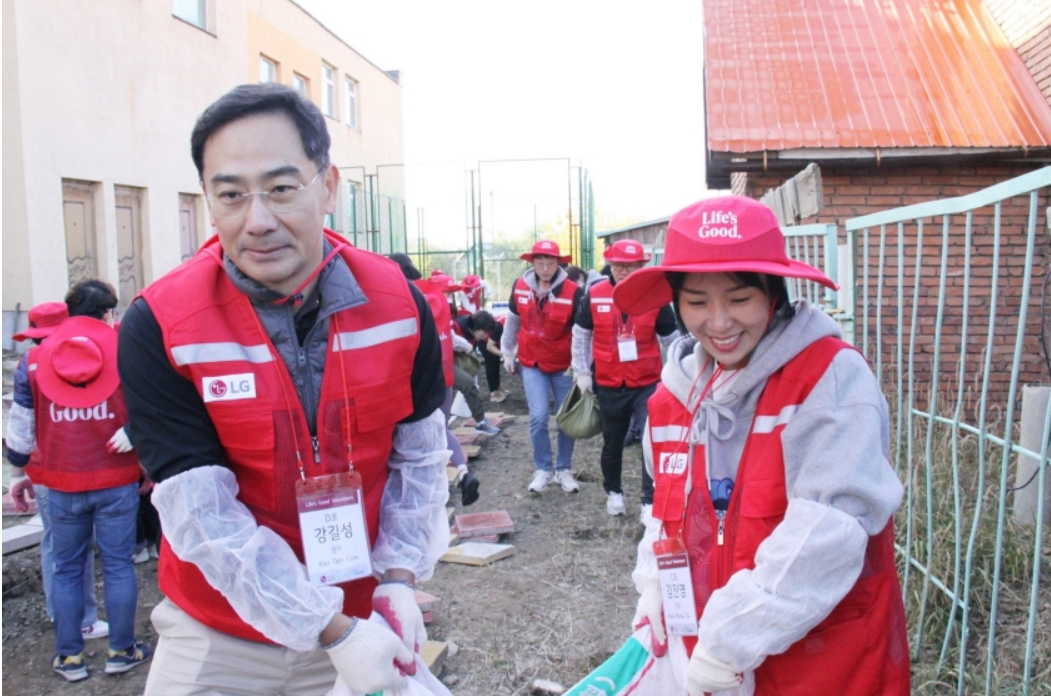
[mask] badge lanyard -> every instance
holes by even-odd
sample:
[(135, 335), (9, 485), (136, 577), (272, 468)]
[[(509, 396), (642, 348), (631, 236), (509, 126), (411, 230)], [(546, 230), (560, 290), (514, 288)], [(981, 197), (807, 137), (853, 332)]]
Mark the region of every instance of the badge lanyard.
[[(653, 544), (661, 590), (665, 625), (669, 635), (697, 636), (698, 620), (692, 578), (687, 551), (682, 536), (682, 531), (685, 524), (689, 498), (692, 491), (693, 447), (689, 440), (689, 434), (697, 412), (722, 370), (721, 366), (717, 364), (712, 375), (701, 392), (696, 405), (690, 413), (676, 449), (680, 449), (683, 444), (687, 446), (685, 473), (686, 477), (682, 515), (677, 536), (673, 538), (666, 537), (663, 522), (667, 511), (668, 497), (664, 497), (664, 504), (661, 514), (661, 538)], [(706, 360), (690, 390), (687, 399), (688, 404), (708, 364)]]
[(624, 323), (622, 315), (619, 311), (614, 311), (618, 354), (619, 361), (622, 363), (636, 361), (638, 360), (638, 351), (634, 328), (634, 317), (629, 317), (627, 323)]
[[(340, 364), (344, 396), (344, 428), (347, 445), (347, 471), (308, 477), (304, 465), (291, 401), (278, 365), (279, 355), (273, 361), (282, 393), (288, 409), (299, 474), (294, 487), (305, 563), (310, 581), (319, 586), (336, 584), (372, 576), (371, 554), (364, 508), (365, 499), (361, 474), (354, 469), (349, 412), (350, 408), (345, 365), (342, 357), (333, 352)], [(320, 450), (315, 439), (313, 443), (315, 466), (320, 469), (321, 461)], [(332, 315), (334, 341), (339, 341), (338, 320)], [(253, 316), (260, 331), (265, 333), (254, 310)]]

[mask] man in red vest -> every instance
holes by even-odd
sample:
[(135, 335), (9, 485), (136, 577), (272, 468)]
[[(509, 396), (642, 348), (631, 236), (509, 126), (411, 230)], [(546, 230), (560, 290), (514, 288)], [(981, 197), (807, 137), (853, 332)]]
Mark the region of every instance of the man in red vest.
[(530, 433), (536, 470), (528, 490), (535, 493), (541, 493), (554, 476), (565, 492), (575, 493), (580, 489), (571, 469), (574, 440), (560, 431), (557, 435), (557, 460), (553, 462), (548, 426), (550, 415), (549, 394), (553, 394), (556, 407), (563, 402), (572, 385), (572, 378), (566, 373), (571, 361), (571, 331), (576, 308), (582, 292), (569, 278), (559, 264), (571, 262), (571, 256), (561, 256), (557, 242), (542, 239), (535, 244), (530, 252), (520, 255), (533, 266), (515, 282), (509, 302), (509, 310), (501, 343), (505, 367), (511, 375), (516, 372), (516, 351), (530, 414)]
[[(676, 319), (669, 304), (637, 316), (629, 316), (613, 306), (613, 288), (647, 263), (651, 258), (638, 241), (620, 239), (604, 251), (604, 259), (611, 265), (612, 280), (603, 278), (589, 287), (577, 312), (573, 332), (573, 367), (575, 381), (582, 390), (595, 392), (599, 402), (603, 428), (603, 446), (600, 460), (607, 497), (607, 513), (612, 516), (624, 515), (626, 511), (621, 481), (624, 445), (633, 415), (639, 423), (646, 423), (647, 401), (659, 384), (662, 365), (660, 340), (668, 343), (677, 336)], [(653, 480), (642, 466), (641, 504), (651, 506), (653, 499)]]
[[(414, 591), (414, 582), (427, 580), (448, 543), (445, 425), (440, 409), (444, 395), (439, 337), (427, 301), (391, 260), (351, 247), (341, 236), (324, 229), (325, 218), (336, 210), (340, 171), (330, 163), (328, 126), (318, 107), (285, 85), (252, 83), (235, 88), (202, 112), (191, 135), (191, 150), (216, 233), (194, 257), (145, 289), (125, 314), (120, 336), (120, 369), (131, 416), (132, 435), (142, 461), (157, 485), (152, 496), (164, 529), (157, 578), (166, 598), (151, 615), (160, 640), (145, 694), (325, 694), (338, 676), (355, 691), (366, 693), (403, 688), (426, 636)], [(391, 628), (365, 619), (375, 610)]]

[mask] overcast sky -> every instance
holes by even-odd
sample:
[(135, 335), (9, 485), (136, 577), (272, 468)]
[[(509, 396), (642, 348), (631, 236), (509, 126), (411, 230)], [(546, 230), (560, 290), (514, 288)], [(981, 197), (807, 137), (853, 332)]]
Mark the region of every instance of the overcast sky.
[(473, 169), (480, 159), (569, 157), (573, 166), (582, 165), (591, 173), (598, 211), (609, 221), (664, 217), (703, 195), (704, 130), (703, 125), (701, 3), (697, 0), (657, 0), (629, 5), (591, 0), (533, 0), (528, 3), (469, 0), (449, 2), (414, 0), (295, 0), (369, 60), (385, 70), (403, 71), (405, 156), (408, 163), (454, 162)]

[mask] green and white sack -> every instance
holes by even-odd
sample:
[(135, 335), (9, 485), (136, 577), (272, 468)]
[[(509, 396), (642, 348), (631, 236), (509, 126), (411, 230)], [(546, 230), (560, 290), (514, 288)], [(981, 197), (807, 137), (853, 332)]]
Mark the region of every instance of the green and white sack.
[(601, 415), (597, 398), (593, 393), (583, 391), (575, 383), (561, 405), (556, 415), (556, 421), (561, 431), (568, 436), (575, 439), (588, 439), (602, 432)]

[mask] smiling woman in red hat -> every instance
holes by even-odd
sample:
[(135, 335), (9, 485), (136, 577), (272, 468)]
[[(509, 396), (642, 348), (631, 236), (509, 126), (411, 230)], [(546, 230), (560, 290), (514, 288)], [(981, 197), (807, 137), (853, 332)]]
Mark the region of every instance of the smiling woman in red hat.
[(570, 256), (561, 254), (557, 242), (542, 239), (520, 257), (533, 266), (514, 283), (501, 344), (505, 367), (511, 375), (516, 371), (516, 352), (530, 413), (530, 431), (535, 469), (534, 476), (528, 488), (529, 492), (540, 493), (554, 477), (566, 492), (577, 492), (579, 488), (571, 469), (574, 440), (559, 430), (557, 434), (557, 460), (553, 461), (548, 425), (550, 415), (548, 395), (553, 392), (555, 405), (562, 404), (572, 385), (572, 378), (565, 373), (571, 362), (571, 331), (578, 302), (582, 293), (579, 287), (569, 279), (559, 264), (572, 262)]
[[(637, 315), (671, 303), (685, 335), (672, 345), (659, 389), (650, 400), (643, 452), (655, 480), (654, 504), (633, 577), (641, 595), (634, 624), (653, 627), (656, 656), (668, 649), (667, 634), (691, 655), (686, 677), (690, 694), (719, 693), (794, 696), (815, 694), (903, 696), (909, 693), (909, 661), (901, 592), (894, 559), (892, 515), (901, 501), (902, 488), (889, 463), (887, 404), (863, 356), (842, 340), (838, 325), (818, 308), (789, 299), (785, 278), (804, 278), (835, 289), (835, 284), (817, 269), (786, 257), (784, 237), (771, 210), (743, 197), (719, 197), (688, 206), (670, 219), (662, 265), (636, 271), (613, 290), (619, 309)], [(689, 563), (688, 595), (675, 614), (664, 611), (658, 565)]]
[[(594, 391), (598, 399), (602, 416), (603, 442), (601, 461), (604, 488), (607, 494), (607, 513), (612, 516), (624, 515), (626, 511), (621, 479), (625, 439), (634, 416), (640, 424), (645, 422), (647, 401), (659, 383), (662, 367), (661, 344), (668, 345), (677, 335), (675, 318), (669, 303), (636, 316), (616, 311), (613, 305), (613, 295), (616, 285), (644, 267), (651, 257), (637, 240), (624, 239), (616, 242), (604, 251), (603, 257), (611, 267), (611, 277), (594, 282), (586, 291), (573, 328), (573, 361), (574, 379), (583, 391)], [(653, 505), (653, 480), (643, 467), (641, 483), (641, 505)]]

